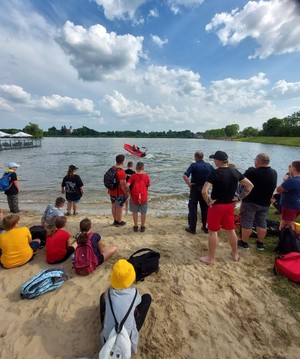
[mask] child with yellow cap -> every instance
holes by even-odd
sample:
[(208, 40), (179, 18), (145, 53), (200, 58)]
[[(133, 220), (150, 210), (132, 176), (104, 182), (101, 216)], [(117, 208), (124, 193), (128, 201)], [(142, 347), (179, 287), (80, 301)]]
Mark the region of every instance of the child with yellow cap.
[(145, 294), (141, 296), (132, 285), (135, 281), (136, 275), (134, 268), (131, 263), (124, 259), (119, 259), (114, 265), (110, 277), (110, 281), (111, 287), (104, 293), (100, 296), (100, 314), (102, 326), (101, 339), (102, 345), (106, 342), (112, 329), (115, 327), (115, 322), (108, 296), (109, 294), (114, 313), (119, 324), (125, 316), (134, 299), (134, 303), (130, 312), (124, 324), (131, 340), (132, 350), (133, 353), (137, 353), (137, 348), (139, 335), (137, 335), (144, 322), (152, 300), (150, 294)]

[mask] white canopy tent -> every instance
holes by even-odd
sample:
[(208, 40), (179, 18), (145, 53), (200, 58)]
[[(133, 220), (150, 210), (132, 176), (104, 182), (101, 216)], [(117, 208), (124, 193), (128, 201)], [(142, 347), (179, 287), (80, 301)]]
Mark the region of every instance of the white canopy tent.
[(32, 137), (32, 135), (26, 133), (21, 131), (21, 132), (16, 133), (10, 136), (13, 137)]
[(11, 134), (6, 133), (2, 131), (0, 131), (0, 137), (11, 137)]

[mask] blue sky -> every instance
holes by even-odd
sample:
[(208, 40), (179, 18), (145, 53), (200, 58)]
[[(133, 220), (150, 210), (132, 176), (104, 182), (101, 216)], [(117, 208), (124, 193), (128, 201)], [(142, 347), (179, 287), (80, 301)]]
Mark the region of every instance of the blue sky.
[(261, 129), (263, 123), (273, 117), (281, 118), (300, 110), (300, 3), (294, 0), (244, 1), (220, 0), (11, 0), (0, 0), (0, 128), (22, 128), (30, 122), (35, 123), (45, 130), (53, 126), (59, 129), (63, 126), (78, 128), (84, 126), (101, 131), (119, 130), (164, 131), (178, 131), (188, 129), (195, 132), (224, 127), (233, 123), (239, 124), (241, 130), (249, 126)]

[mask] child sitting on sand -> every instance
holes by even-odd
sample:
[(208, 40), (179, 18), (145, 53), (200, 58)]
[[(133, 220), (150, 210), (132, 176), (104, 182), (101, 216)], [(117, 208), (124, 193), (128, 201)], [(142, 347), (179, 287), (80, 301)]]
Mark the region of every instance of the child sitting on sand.
[(91, 232), (92, 224), (90, 219), (86, 218), (80, 221), (80, 231), (81, 232), (76, 235), (76, 239), (78, 244), (84, 244), (87, 240), (89, 236), (92, 246), (93, 250), (96, 255), (98, 259), (98, 265), (100, 265), (117, 251), (117, 247), (115, 246), (105, 248), (103, 244), (102, 243), (100, 234)]
[(6, 232), (0, 233), (0, 248), (2, 252), (0, 261), (4, 268), (12, 268), (17, 267), (23, 265), (31, 260), (35, 254), (40, 244), (40, 239), (36, 239), (32, 240), (31, 233), (27, 227), (23, 227), (17, 228), (20, 218), (17, 214), (11, 214), (4, 217), (2, 223), (3, 227)]
[(48, 263), (52, 264), (61, 263), (67, 260), (74, 252), (77, 246), (76, 242), (72, 243), (72, 239), (70, 233), (63, 229), (67, 222), (67, 217), (63, 216), (55, 218), (55, 225), (48, 225), (46, 228), (47, 232), (46, 247), (46, 259)]
[(131, 263), (124, 259), (119, 259), (114, 265), (110, 277), (111, 288), (101, 295), (100, 300), (100, 316), (102, 327), (103, 328), (100, 336), (102, 345), (106, 342), (112, 329), (116, 325), (110, 304), (108, 294), (110, 297), (116, 320), (120, 323), (125, 316), (131, 305), (134, 299), (133, 306), (124, 325), (130, 337), (132, 346), (132, 350), (135, 354), (137, 351), (139, 332), (144, 322), (152, 300), (150, 294), (145, 294), (141, 296), (137, 290), (131, 285), (135, 282), (136, 276), (134, 268)]

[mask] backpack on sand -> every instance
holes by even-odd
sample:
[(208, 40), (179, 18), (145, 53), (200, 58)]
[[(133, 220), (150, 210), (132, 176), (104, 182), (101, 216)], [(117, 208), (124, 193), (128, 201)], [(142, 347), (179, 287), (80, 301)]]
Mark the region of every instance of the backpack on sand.
[(81, 275), (87, 275), (93, 272), (96, 268), (98, 264), (98, 259), (93, 249), (91, 241), (91, 238), (94, 233), (90, 233), (85, 243), (81, 244), (78, 244), (78, 245), (75, 251), (74, 266), (74, 267), (76, 274)]
[(143, 179), (143, 176), (136, 174), (135, 173), (134, 180), (133, 184), (131, 191), (131, 196), (133, 203), (137, 205), (146, 203), (147, 202), (148, 192), (147, 187)]
[(11, 172), (7, 173), (4, 173), (2, 177), (0, 179), (0, 191), (4, 192), (5, 191), (9, 189), (11, 185), (10, 181), (10, 177), (12, 173), (14, 173), (15, 172)]
[(300, 252), (300, 235), (295, 232), (289, 225), (287, 225), (280, 231), (278, 244), (275, 250), (278, 253), (283, 254), (287, 254), (293, 252)]
[(148, 248), (143, 248), (135, 252), (128, 258), (128, 262), (132, 264), (135, 270), (136, 274), (136, 281), (140, 281), (144, 280), (144, 278), (155, 272), (159, 272), (159, 263), (160, 253), (152, 250)]
[(106, 188), (110, 190), (115, 190), (113, 189), (117, 188), (117, 179), (116, 174), (118, 170), (120, 170), (121, 169), (113, 166), (104, 174), (104, 184)]
[(63, 268), (53, 268), (49, 269), (45, 269), (39, 273), (22, 285), (20, 295), (22, 299), (31, 299), (39, 296), (47, 292), (52, 291), (60, 287), (67, 279), (66, 275)]
[(279, 256), (275, 259), (274, 267), (274, 271), (275, 275), (280, 274), (297, 283), (300, 283), (300, 253), (296, 252), (291, 252), (287, 254)]
[(108, 289), (108, 294), (109, 302), (111, 309), (115, 322), (115, 327), (111, 331), (107, 341), (105, 343), (101, 349), (99, 355), (99, 359), (111, 359), (115, 358), (126, 359), (131, 359), (131, 341), (128, 333), (124, 325), (133, 307), (137, 294), (137, 289), (135, 295), (131, 304), (126, 314), (120, 323), (117, 322), (113, 308), (110, 295), (110, 291)]

